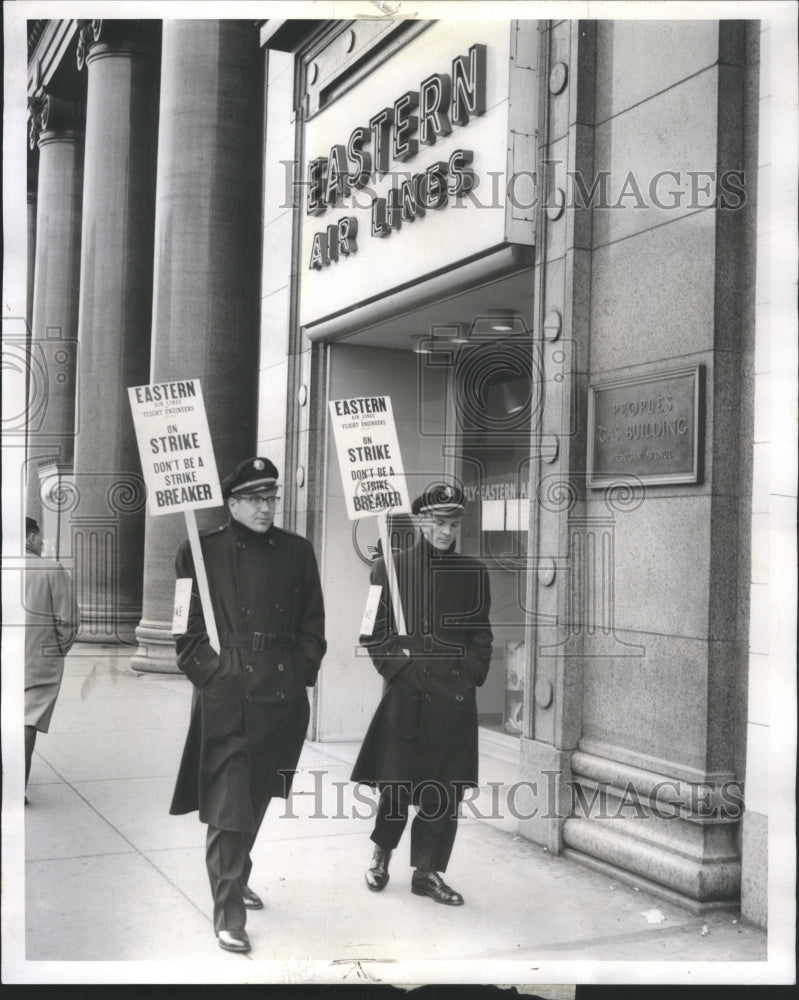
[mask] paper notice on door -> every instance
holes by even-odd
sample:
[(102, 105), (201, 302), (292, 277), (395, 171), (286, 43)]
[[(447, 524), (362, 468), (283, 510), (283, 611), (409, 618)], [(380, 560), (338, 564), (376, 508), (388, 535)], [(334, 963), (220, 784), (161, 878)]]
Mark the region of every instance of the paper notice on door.
[(373, 634), (376, 617), (382, 591), (381, 585), (371, 585), (368, 594), (363, 617), (360, 628), (360, 635), (369, 636)]
[(481, 523), (482, 531), (501, 531), (505, 529), (505, 502), (502, 500), (483, 500), (481, 506)]
[(193, 579), (189, 578), (180, 578), (176, 580), (172, 628), (172, 635), (181, 635), (187, 632), (189, 608), (191, 599)]

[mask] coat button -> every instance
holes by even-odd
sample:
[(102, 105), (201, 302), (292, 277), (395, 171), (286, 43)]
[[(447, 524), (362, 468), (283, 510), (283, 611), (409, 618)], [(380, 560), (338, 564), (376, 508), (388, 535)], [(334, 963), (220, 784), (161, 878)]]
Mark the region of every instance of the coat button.
[(278, 691), (278, 696), (280, 699), (284, 699), (285, 697), (284, 692), (280, 691), (279, 693)]
[(252, 674), (254, 669), (252, 664), (247, 664), (246, 667), (246, 671), (251, 674)]
[(299, 593), (300, 591), (300, 586), (296, 586), (292, 588), (292, 593), (295, 595)]
[(244, 616), (248, 616), (250, 613), (250, 609), (245, 606), (241, 607), (241, 612)]
[(275, 542), (274, 538), (270, 538), (268, 544), (274, 548)]
[(430, 669), (426, 667), (423, 670), (424, 677), (425, 676), (430, 676)]
[(285, 668), (284, 669), (284, 664), (280, 663), (277, 664), (277, 669), (279, 672), (283, 672)]
[(275, 610), (279, 613), (283, 613), (285, 609), (283, 605), (279, 603), (278, 602), (275, 606)]
[(460, 673), (459, 669), (455, 668), (453, 668), (452, 672), (453, 676), (457, 676), (456, 677), (460, 675)]
[(252, 699), (250, 694), (246, 694), (245, 699), (247, 702), (251, 702)]
[(240, 541), (238, 541), (235, 546), (239, 549), (243, 549), (246, 547), (244, 542)]
[(461, 694), (457, 694), (456, 697), (456, 701), (461, 702), (464, 700), (464, 696)]
[(431, 699), (431, 697), (429, 693), (426, 693), (424, 696), (424, 700), (429, 702)]

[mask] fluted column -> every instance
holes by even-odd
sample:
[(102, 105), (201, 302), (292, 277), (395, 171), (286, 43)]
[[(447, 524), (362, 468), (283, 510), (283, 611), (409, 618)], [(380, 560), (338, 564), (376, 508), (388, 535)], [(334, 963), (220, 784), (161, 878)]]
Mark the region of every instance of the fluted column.
[(38, 154), (37, 135), (36, 131), (31, 131), (27, 160), (26, 211), (27, 233), (26, 268), (25, 349), (27, 354), (28, 362), (25, 367), (25, 401), (27, 410), (27, 402), (30, 398), (30, 389), (32, 337), (34, 286), (36, 245), (38, 165)]
[[(153, 381), (199, 377), (221, 477), (254, 451), (256, 439), (260, 274), (263, 71), (257, 31), (251, 21), (165, 21), (164, 26), (156, 210), (155, 270), (153, 312)], [(149, 516), (146, 524), (144, 610), (136, 635), (140, 644), (131, 664), (139, 670), (170, 671), (176, 669), (171, 627), (174, 592), (174, 555), (186, 532), (183, 515)], [(222, 510), (198, 518), (202, 524), (219, 522)]]
[(75, 388), (78, 318), (85, 109), (81, 103), (59, 99), (50, 93), (32, 102), (30, 141), (40, 147), (36, 207), (36, 241), (28, 395), (28, 427), (26, 473), (26, 513), (41, 521), (43, 512), (40, 493), (39, 467), (56, 465), (62, 474), (71, 473), (75, 428)]
[(80, 499), (72, 516), (72, 540), (81, 617), (81, 640), (102, 642), (133, 641), (133, 632), (141, 613), (144, 531), (144, 491), (126, 388), (149, 380), (155, 178), (157, 143), (158, 65), (157, 22), (95, 21), (83, 25), (77, 60), (88, 73), (79, 320), (80, 369), (74, 484)]
[(32, 149), (28, 151), (27, 162), (27, 186), (26, 190), (27, 214), (27, 279), (26, 302), (26, 320), (29, 331), (32, 327), (36, 245), (38, 162), (38, 149)]

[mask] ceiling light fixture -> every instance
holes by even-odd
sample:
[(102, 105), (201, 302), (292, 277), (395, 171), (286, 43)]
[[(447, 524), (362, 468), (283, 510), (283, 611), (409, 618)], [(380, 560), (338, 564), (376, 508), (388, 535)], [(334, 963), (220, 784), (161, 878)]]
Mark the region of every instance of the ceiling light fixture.
[(433, 338), (448, 345), (453, 345), (464, 344), (468, 342), (463, 325), (459, 323), (436, 325), (431, 328)]
[(514, 337), (529, 337), (530, 335), (523, 316), (513, 310), (496, 308), (494, 309), (485, 309), (473, 320), (469, 334), (470, 339), (492, 338), (503, 339), (509, 336)]
[(487, 309), (486, 316), (489, 322), (490, 329), (499, 332), (509, 332), (515, 329), (515, 313), (506, 309)]
[(431, 338), (426, 335), (411, 335), (412, 347), (413, 353), (418, 354), (428, 354), (432, 353), (432, 345)]

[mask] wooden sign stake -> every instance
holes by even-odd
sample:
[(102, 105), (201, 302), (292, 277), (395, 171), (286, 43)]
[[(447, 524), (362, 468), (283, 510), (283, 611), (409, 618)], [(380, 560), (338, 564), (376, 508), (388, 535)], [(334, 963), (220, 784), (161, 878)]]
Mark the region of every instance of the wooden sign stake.
[(220, 653), (220, 644), (208, 584), (194, 509), (188, 509), (184, 511), (189, 540), (195, 569), (195, 573), (200, 595), (206, 629), (210, 644), (216, 653)]
[(379, 530), (383, 554), (387, 575), (387, 585), (391, 597), (396, 627), (399, 635), (406, 635), (406, 627), (399, 590), (388, 528), (388, 513), (383, 513), (379, 518)]

